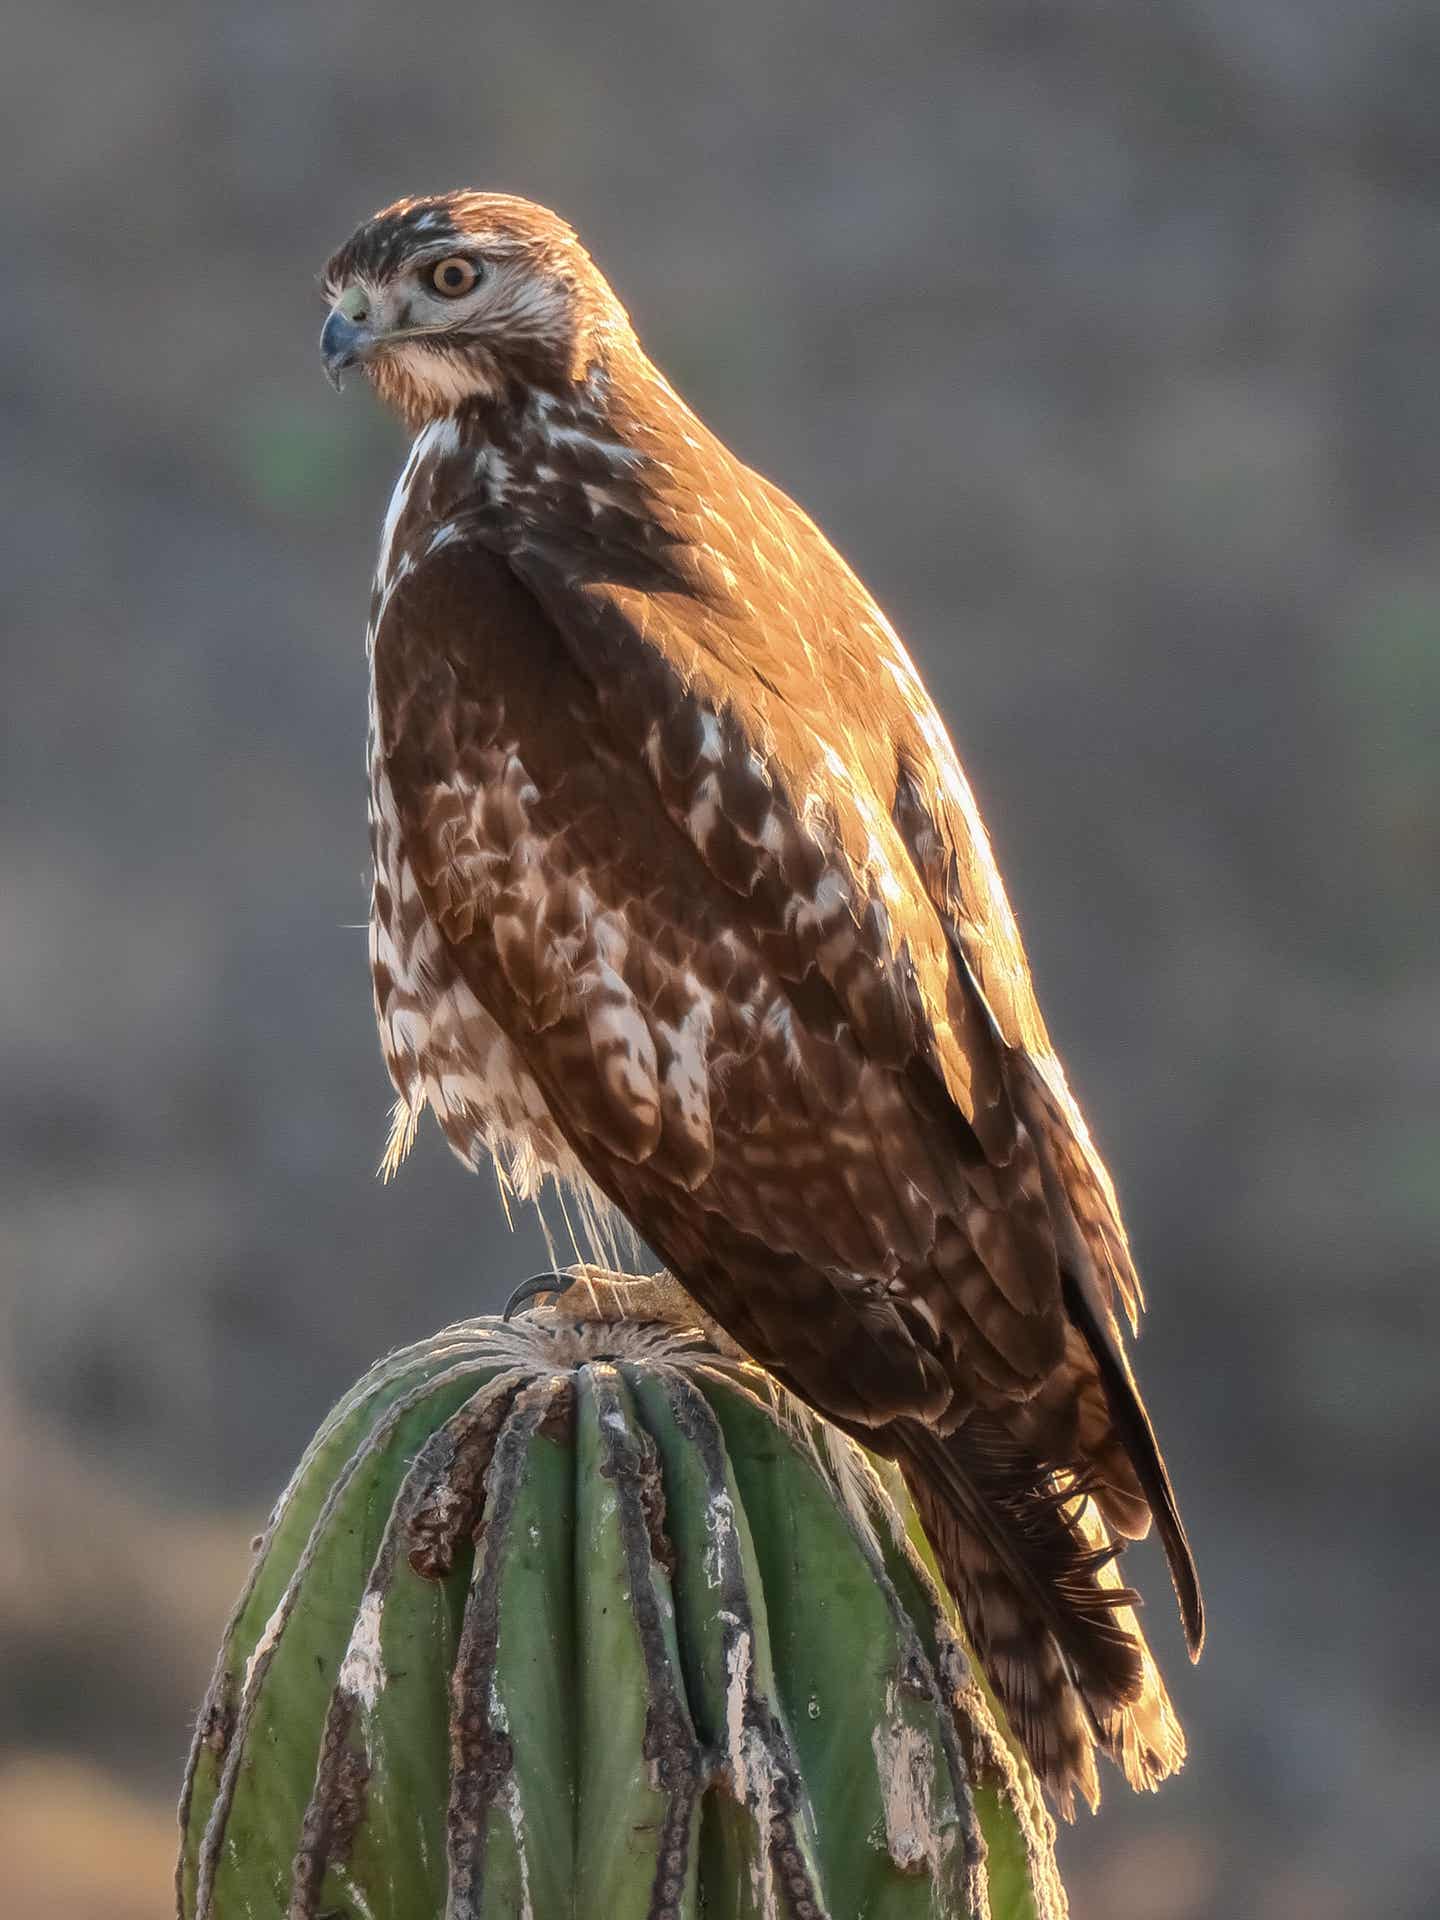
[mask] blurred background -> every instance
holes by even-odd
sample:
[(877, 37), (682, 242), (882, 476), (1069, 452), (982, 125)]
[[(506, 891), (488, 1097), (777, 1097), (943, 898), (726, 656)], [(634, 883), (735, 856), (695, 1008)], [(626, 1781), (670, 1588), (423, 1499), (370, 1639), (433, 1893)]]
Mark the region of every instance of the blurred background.
[(1118, 1182), (1154, 1306), (1140, 1358), (1208, 1584), (1212, 1644), (1198, 1671), (1184, 1666), (1157, 1558), (1137, 1553), (1194, 1752), (1183, 1778), (1144, 1803), (1119, 1787), (1061, 1845), (1077, 1920), (1432, 1914), (1440, 1668), (1435, 1634), (1440, 1189), (1440, 378), (1440, 17), (1431, 0), (901, 0), (887, 9), (821, 0), (679, 9), (632, 0), (337, 7), (51, 0), (6, 33), (0, 594), (5, 602), (0, 924), (0, 1310), (0, 1840), (11, 1920), (138, 1920), (167, 1911), (174, 1800), (193, 1713), (252, 1532), (331, 1399), (378, 1352), (497, 1301), (542, 1259), (532, 1222), (507, 1235), (490, 1181), (465, 1177), (430, 1126), (394, 1188), (374, 1181), (388, 1111), (365, 970), (364, 614), (377, 529), (402, 445), (363, 388), (337, 400), (320, 376), (316, 269), (358, 220), (396, 195), (472, 183), (528, 193), (575, 219), (659, 362), (727, 440), (806, 503), (893, 613), (943, 705), (990, 822), (1056, 1036)]

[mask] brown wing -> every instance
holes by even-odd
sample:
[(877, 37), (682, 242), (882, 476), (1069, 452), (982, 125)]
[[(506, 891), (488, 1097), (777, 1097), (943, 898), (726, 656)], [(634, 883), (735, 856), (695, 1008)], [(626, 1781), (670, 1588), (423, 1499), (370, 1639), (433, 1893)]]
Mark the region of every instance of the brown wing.
[[(782, 902), (810, 892), (832, 915), (813, 962), (837, 988), (859, 1041), (877, 1060), (905, 995), (894, 974), (901, 969), (921, 1017), (903, 1042), (937, 1075), (995, 1167), (1012, 1176), (1008, 1232), (976, 1220), (993, 1245), (972, 1244), (997, 1289), (1018, 1306), (1029, 1271), (1028, 1309), (1048, 1311), (1056, 1261), (1065, 1274), (1069, 1327), (1065, 1358), (1029, 1415), (1030, 1438), (1052, 1458), (1076, 1451), (1099, 1476), (1108, 1519), (1125, 1534), (1142, 1534), (1155, 1510), (1193, 1648), (1204, 1638), (1198, 1585), (1166, 1473), (1126, 1357), (1115, 1306), (1136, 1326), (1142, 1298), (1112, 1186), (1067, 1085), (1035, 998), (1022, 942), (972, 796), (948, 736), (900, 641), (852, 572), (789, 498), (742, 467), (687, 413), (684, 432), (665, 435), (665, 478), (628, 502), (611, 487), (607, 523), (585, 546), (523, 545), (513, 557), (592, 681), (612, 734), (652, 757), (674, 736), (673, 769), (656, 768), (658, 790), (716, 874), (755, 901), (778, 879)], [(1043, 1229), (1019, 1201), (1038, 1177), (1044, 1191)], [(656, 699), (636, 698), (640, 662), (661, 676)], [(706, 757), (705, 714), (730, 722), (735, 738), (713, 737)], [(675, 709), (667, 675), (698, 698)], [(924, 1302), (944, 1320), (945, 1300)]]
[[(1114, 1418), (1109, 1377), (1094, 1341), (1096, 1271), (1063, 1271), (1069, 1186), (1088, 1161), (1037, 1148), (1034, 1115), (1076, 1140), (1043, 1066), (1048, 1050), (1014, 925), (944, 736), (900, 649), (849, 572), (784, 498), (744, 474), (729, 498), (697, 495), (672, 468), (671, 524), (657, 547), (653, 498), (633, 507), (611, 483), (600, 512), (610, 523), (587, 540), (512, 539), (505, 559), (472, 541), (452, 540), (403, 580), (380, 623), (375, 662), (382, 745), (409, 855), (432, 913), (476, 995), (519, 1047), (579, 1160), (733, 1336), (814, 1404), (916, 1460), (937, 1434), (993, 1431), (985, 1459), (966, 1464), (985, 1552), (1051, 1623), (1062, 1663), (1097, 1674), (1095, 1693), (1113, 1704), (1139, 1683), (1089, 1596), (1095, 1574), (1043, 1490), (1053, 1470), (1095, 1480), (1097, 1497), (1135, 1531), (1145, 1498)], [(1047, 1538), (1014, 1543), (994, 1516), (1011, 1496)], [(686, 529), (681, 505), (707, 497), (706, 530)]]

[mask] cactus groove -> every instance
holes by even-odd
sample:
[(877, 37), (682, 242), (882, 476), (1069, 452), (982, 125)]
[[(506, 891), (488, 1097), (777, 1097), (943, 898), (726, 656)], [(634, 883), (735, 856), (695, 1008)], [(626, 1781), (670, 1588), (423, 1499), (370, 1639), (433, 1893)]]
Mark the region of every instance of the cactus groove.
[(1051, 1824), (974, 1680), (904, 1512), (864, 1457), (758, 1373), (654, 1328), (566, 1325), (543, 1313), (516, 1324), (469, 1322), (381, 1362), (329, 1416), (276, 1507), (229, 1625), (199, 1722), (182, 1797), (179, 1920), (788, 1920), (1059, 1920), (1066, 1908), (1053, 1865)]

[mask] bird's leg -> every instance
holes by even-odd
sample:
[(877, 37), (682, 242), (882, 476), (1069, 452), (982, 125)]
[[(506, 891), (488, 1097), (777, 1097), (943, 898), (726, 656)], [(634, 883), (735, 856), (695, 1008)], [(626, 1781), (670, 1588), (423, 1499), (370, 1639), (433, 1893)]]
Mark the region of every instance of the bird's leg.
[(622, 1320), (647, 1322), (671, 1327), (706, 1329), (707, 1318), (668, 1271), (644, 1276), (624, 1274), (589, 1265), (579, 1265), (569, 1271), (569, 1284), (552, 1307), (558, 1318), (611, 1323)]
[(656, 1324), (670, 1328), (698, 1330), (715, 1350), (731, 1358), (745, 1358), (734, 1342), (697, 1304), (668, 1270), (646, 1276), (627, 1275), (588, 1265), (578, 1265), (562, 1273), (537, 1275), (517, 1288), (504, 1309), (505, 1318), (542, 1293), (555, 1295), (548, 1309), (558, 1319), (575, 1322), (590, 1321), (612, 1324), (622, 1321)]

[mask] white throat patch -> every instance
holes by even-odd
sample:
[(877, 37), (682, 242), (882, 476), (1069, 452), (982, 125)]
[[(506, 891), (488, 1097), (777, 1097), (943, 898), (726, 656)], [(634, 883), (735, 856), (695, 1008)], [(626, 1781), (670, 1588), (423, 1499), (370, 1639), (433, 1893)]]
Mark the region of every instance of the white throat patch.
[(399, 370), (420, 394), (427, 396), (441, 412), (452, 412), (467, 400), (496, 393), (496, 380), (458, 351), (416, 342), (399, 344), (389, 350)]

